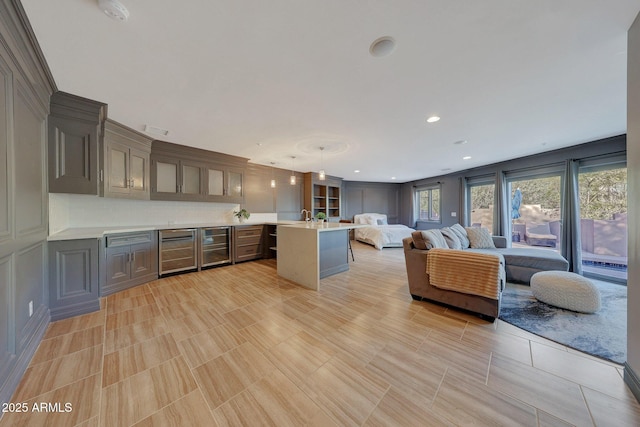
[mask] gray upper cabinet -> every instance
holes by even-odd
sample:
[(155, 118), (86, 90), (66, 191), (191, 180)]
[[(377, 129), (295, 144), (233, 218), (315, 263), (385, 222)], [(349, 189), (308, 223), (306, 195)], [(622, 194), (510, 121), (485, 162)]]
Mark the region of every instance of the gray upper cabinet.
[(230, 203), (244, 203), (244, 170), (248, 159), (179, 145), (162, 141), (153, 141), (151, 156), (151, 200), (170, 200), (203, 201)]
[(99, 140), (101, 136), (101, 127), (106, 114), (106, 104), (86, 99), (62, 92), (56, 92), (50, 97), (50, 113), (48, 123), (48, 134), (49, 192), (60, 193), (99, 194)]
[(152, 199), (157, 200), (171, 200), (200, 201), (203, 197), (203, 173), (204, 167), (197, 163), (166, 156), (154, 156), (152, 160)]
[(52, 95), (50, 100), (48, 160), (49, 166), (49, 192), (101, 195), (107, 197), (115, 197), (137, 199), (150, 199), (150, 156), (152, 139), (136, 131), (107, 118), (107, 104), (90, 100), (62, 92), (57, 92)]
[(104, 147), (104, 197), (117, 197), (148, 200), (150, 196), (150, 165), (151, 139), (112, 120), (107, 120), (105, 124)]
[(244, 199), (244, 174), (242, 170), (238, 169), (230, 168), (225, 165), (215, 164), (209, 164), (205, 170), (205, 178), (204, 182), (206, 186), (204, 196), (207, 201), (234, 203), (243, 203)]

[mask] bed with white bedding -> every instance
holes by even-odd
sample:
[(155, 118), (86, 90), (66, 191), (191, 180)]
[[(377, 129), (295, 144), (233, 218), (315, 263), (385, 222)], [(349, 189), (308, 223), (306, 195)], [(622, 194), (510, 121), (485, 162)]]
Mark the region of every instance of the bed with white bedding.
[(360, 214), (354, 216), (354, 224), (369, 225), (368, 227), (362, 227), (354, 229), (355, 239), (359, 241), (373, 245), (379, 250), (385, 247), (402, 247), (402, 240), (406, 237), (410, 237), (412, 232), (416, 230), (401, 224), (388, 224), (386, 214), (366, 213)]

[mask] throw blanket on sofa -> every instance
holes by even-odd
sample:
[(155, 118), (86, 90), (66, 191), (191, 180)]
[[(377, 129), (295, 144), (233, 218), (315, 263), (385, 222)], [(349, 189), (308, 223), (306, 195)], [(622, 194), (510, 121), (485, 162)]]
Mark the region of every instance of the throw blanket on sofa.
[(495, 255), (479, 253), (471, 253), (463, 250), (443, 249), (434, 248), (428, 251), (426, 272), (429, 276), (429, 281), (432, 285), (442, 289), (450, 290), (468, 294), (477, 295), (493, 299), (499, 299), (501, 266), (499, 257)]

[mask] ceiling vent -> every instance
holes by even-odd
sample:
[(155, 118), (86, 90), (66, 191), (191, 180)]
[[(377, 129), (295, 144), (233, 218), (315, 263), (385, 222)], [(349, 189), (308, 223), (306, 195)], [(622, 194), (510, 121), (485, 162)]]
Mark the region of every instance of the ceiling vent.
[(155, 134), (163, 136), (167, 136), (169, 132), (170, 131), (157, 127), (146, 124), (144, 130), (146, 133)]
[(123, 22), (126, 22), (129, 16), (129, 12), (124, 5), (123, 5), (117, 0), (98, 0), (99, 7), (106, 15), (115, 20)]

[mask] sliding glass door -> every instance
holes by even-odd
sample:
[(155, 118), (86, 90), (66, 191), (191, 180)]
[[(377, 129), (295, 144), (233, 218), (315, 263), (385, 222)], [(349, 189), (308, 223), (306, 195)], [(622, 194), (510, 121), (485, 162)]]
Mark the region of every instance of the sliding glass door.
[(509, 206), (512, 245), (518, 247), (527, 247), (539, 249), (549, 249), (559, 251), (561, 246), (561, 197), (562, 179), (561, 174), (547, 176), (524, 176), (508, 178), (507, 180), (510, 208)]
[(580, 167), (579, 180), (581, 243), (581, 250), (583, 270), (584, 274), (616, 279), (626, 281), (627, 277), (627, 172), (626, 165), (622, 163), (602, 165), (585, 165)]
[(494, 178), (490, 183), (484, 182), (468, 184), (468, 207), (467, 218), (469, 218), (469, 225), (479, 227), (486, 228), (491, 233), (493, 233), (494, 207), (495, 193), (495, 187)]

